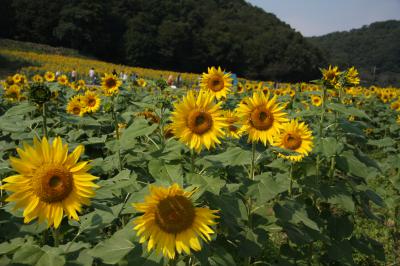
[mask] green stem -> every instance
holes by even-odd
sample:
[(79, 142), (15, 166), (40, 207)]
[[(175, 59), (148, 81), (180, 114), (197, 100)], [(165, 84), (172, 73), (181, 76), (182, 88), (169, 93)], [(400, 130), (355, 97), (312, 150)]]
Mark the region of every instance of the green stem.
[[(326, 87), (324, 86), (322, 86), (322, 98), (321, 111), (319, 125), (319, 129), (318, 133), (320, 145), (321, 145), (322, 141), (323, 133), (323, 125), (326, 109)], [(317, 184), (319, 182), (320, 174), (320, 167), (321, 159), (319, 154), (317, 155), (316, 170), (316, 179)]]
[(194, 173), (195, 173), (195, 159), (196, 155), (194, 150), (192, 149), (190, 150), (191, 154), (191, 172)]
[(254, 180), (255, 170), (255, 156), (256, 148), (256, 144), (254, 141), (252, 144), (252, 156), (251, 163), (250, 176), (249, 176), (251, 180)]
[(48, 138), (47, 125), (47, 120), (46, 107), (46, 103), (43, 103), (42, 106), (42, 116), (43, 122), (42, 126), (43, 136), (44, 137)]
[[(115, 107), (114, 96), (112, 98), (112, 105), (111, 110), (112, 114), (112, 118), (114, 122), (114, 123), (116, 138), (118, 140), (120, 139), (120, 135), (119, 131), (118, 120), (117, 115), (115, 111)], [(122, 171), (122, 162), (120, 149), (119, 148), (117, 152), (118, 160), (118, 171)]]
[(57, 228), (53, 228), (51, 229), (54, 241), (54, 246), (57, 247), (58, 247), (60, 243), (60, 238), (59, 240), (60, 234), (58, 228), (56, 229)]
[(293, 181), (294, 183), (293, 176), (293, 162), (291, 162), (289, 170), (289, 177), (290, 181), (289, 185), (289, 189), (288, 194), (289, 192), (289, 197), (292, 198), (293, 196)]

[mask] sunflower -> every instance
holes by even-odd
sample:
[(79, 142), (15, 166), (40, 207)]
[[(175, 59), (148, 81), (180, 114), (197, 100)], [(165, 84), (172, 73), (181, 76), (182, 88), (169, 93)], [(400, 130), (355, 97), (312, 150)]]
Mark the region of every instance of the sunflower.
[(288, 159), (292, 161), (300, 161), (312, 150), (313, 142), (313, 138), (312, 133), (304, 122), (299, 123), (297, 120), (292, 120), (289, 122), (284, 124), (282, 129), (279, 135), (274, 138), (274, 145), (278, 147), (283, 148), (297, 153), (299, 154), (293, 155), (286, 155), (279, 153), (278, 156), (284, 158)]
[(400, 115), (398, 115), (397, 119), (397, 123), (400, 124)]
[(224, 136), (224, 132), (223, 128), (227, 126), (227, 124), (220, 108), (221, 102), (216, 105), (213, 101), (213, 94), (206, 92), (200, 92), (196, 98), (194, 91), (189, 91), (187, 95), (181, 101), (174, 104), (174, 112), (172, 112), (172, 122), (173, 134), (181, 141), (199, 153), (204, 146), (208, 149), (214, 147), (216, 143), (220, 144), (220, 137)]
[(328, 69), (322, 69), (323, 79), (325, 81), (329, 84), (333, 86), (336, 86), (338, 81), (338, 79), (341, 74), (341, 73), (336, 65), (335, 67), (329, 66)]
[(399, 100), (392, 102), (390, 106), (391, 108), (392, 109), (398, 111), (400, 111), (400, 100)]
[(45, 78), (47, 82), (53, 82), (55, 79), (55, 74), (53, 72), (47, 71), (44, 76), (44, 78)]
[(265, 95), (261, 92), (257, 92), (251, 97), (245, 98), (239, 105), (237, 109), (237, 114), (242, 123), (241, 131), (248, 133), (248, 141), (255, 142), (260, 140), (265, 146), (268, 141), (271, 145), (273, 142), (273, 136), (279, 133), (282, 123), (287, 122), (286, 113), (282, 111), (284, 107), (276, 102), (277, 98), (276, 96), (270, 99), (270, 94)]
[(148, 119), (151, 124), (156, 124), (160, 123), (160, 117), (155, 113), (151, 111), (143, 111), (145, 112), (140, 112), (135, 115), (138, 117), (144, 117), (147, 121)]
[(353, 66), (346, 71), (345, 80), (346, 78), (346, 83), (354, 86), (358, 85), (360, 82), (360, 80), (358, 72)]
[(111, 96), (118, 93), (119, 91), (119, 87), (120, 87), (122, 83), (115, 75), (109, 74), (104, 74), (106, 75), (102, 78), (102, 82), (101, 83), (104, 94), (104, 95), (109, 96)]
[(134, 229), (140, 237), (140, 244), (148, 240), (147, 247), (148, 251), (155, 249), (158, 253), (162, 252), (163, 256), (173, 259), (177, 253), (180, 254), (183, 252), (190, 255), (191, 249), (201, 251), (200, 237), (207, 242), (212, 240), (210, 236), (215, 231), (210, 227), (216, 224), (215, 219), (218, 218), (216, 210), (212, 210), (206, 207), (195, 207), (191, 199), (194, 192), (186, 192), (175, 183), (171, 186), (166, 188), (164, 187), (150, 186), (150, 195), (146, 197), (144, 202), (133, 204), (135, 209), (143, 214), (134, 221)]
[(240, 81), (237, 86), (237, 93), (243, 93), (244, 91), (244, 87), (242, 83)]
[(232, 79), (230, 73), (224, 73), (220, 67), (216, 68), (214, 67), (210, 67), (212, 68), (208, 68), (208, 73), (203, 73), (200, 86), (202, 90), (212, 93), (218, 100), (223, 97), (227, 98), (226, 97), (228, 92), (229, 94), (230, 90), (231, 86), (232, 88)]
[(96, 93), (92, 91), (86, 91), (84, 96), (82, 97), (80, 101), (86, 110), (86, 112), (90, 112), (93, 113), (99, 110), (101, 102), (101, 100), (97, 93)]
[(10, 85), (5, 91), (4, 97), (11, 101), (18, 101), (20, 98), (21, 94), (21, 90), (19, 86), (17, 85)]
[(33, 82), (42, 83), (44, 80), (42, 76), (38, 74), (34, 75), (32, 78)]
[(238, 123), (239, 122), (239, 118), (236, 113), (236, 112), (229, 110), (225, 111), (224, 112), (224, 116), (226, 119), (227, 124), (228, 122), (228, 126), (226, 129), (226, 134), (227, 136), (235, 139), (239, 139), (241, 136), (243, 132), (241, 130), (240, 132), (240, 127)]
[(136, 80), (137, 84), (141, 87), (146, 87), (147, 83), (146, 80), (145, 80), (142, 78)]
[(76, 96), (72, 98), (71, 98), (67, 105), (67, 110), (66, 108), (67, 113), (68, 113), (79, 116), (83, 116), (83, 115), (86, 111), (86, 110), (82, 102), (81, 101), (81, 97), (83, 96)]
[(10, 157), (11, 165), (18, 174), (2, 179), (7, 183), (1, 187), (14, 193), (5, 200), (9, 202), (16, 202), (15, 209), (20, 208), (24, 208), (23, 214), (25, 224), (38, 217), (40, 222), (47, 220), (48, 227), (53, 226), (57, 228), (60, 224), (65, 212), (68, 217), (79, 221), (77, 213), (81, 211), (82, 204), (86, 205), (90, 204), (89, 199), (95, 195), (94, 188), (99, 187), (91, 181), (98, 178), (86, 172), (90, 169), (87, 161), (83, 162), (77, 162), (84, 149), (80, 144), (72, 153), (68, 155), (68, 144), (63, 145), (60, 137), (56, 137), (51, 144), (44, 137), (41, 141), (35, 138), (33, 146), (25, 144), (23, 149), (16, 148), (20, 158)]
[(311, 98), (311, 102), (313, 105), (318, 107), (321, 106), (322, 102), (322, 98), (321, 97), (316, 95), (312, 95)]
[(60, 85), (67, 85), (68, 83), (68, 79), (66, 75), (62, 75), (58, 77), (57, 80)]

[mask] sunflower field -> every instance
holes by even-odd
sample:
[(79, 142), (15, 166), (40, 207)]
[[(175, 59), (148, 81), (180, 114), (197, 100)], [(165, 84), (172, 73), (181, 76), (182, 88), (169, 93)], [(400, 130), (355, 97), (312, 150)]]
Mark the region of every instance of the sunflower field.
[(400, 88), (361, 87), (356, 68), (340, 70), (336, 67), (321, 69), (321, 79), (301, 84), (289, 84), (269, 82), (236, 81), (229, 71), (212, 66), (199, 79), (193, 77), (171, 85), (162, 79), (138, 77), (134, 80), (122, 80), (109, 72), (101, 75), (98, 84), (86, 77), (74, 80), (68, 75), (54, 73), (56, 69), (32, 70), (7, 77), (1, 84), (0, 127), (0, 233), (0, 265), (308, 265), (400, 265)]

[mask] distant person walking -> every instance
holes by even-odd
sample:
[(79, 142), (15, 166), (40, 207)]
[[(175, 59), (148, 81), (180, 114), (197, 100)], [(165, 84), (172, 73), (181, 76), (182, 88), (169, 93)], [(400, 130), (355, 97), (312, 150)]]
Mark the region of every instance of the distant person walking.
[(169, 86), (173, 85), (174, 81), (174, 79), (173, 75), (169, 75), (168, 80), (167, 78), (167, 83)]
[(74, 69), (76, 68), (74, 68), (71, 73), (71, 79), (73, 82), (77, 80), (77, 71)]
[(178, 74), (177, 78), (176, 79), (176, 86), (179, 87), (181, 86), (182, 78), (181, 79), (181, 74)]
[(115, 69), (112, 71), (112, 74), (115, 76), (117, 76), (117, 73)]
[(95, 80), (95, 71), (93, 67), (89, 70), (89, 76), (91, 84), (93, 85)]

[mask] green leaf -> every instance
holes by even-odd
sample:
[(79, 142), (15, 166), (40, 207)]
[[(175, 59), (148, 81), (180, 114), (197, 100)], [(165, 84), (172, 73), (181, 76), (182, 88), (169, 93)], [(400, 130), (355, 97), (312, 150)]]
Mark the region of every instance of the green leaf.
[(17, 250), (14, 254), (13, 259), (12, 258), (13, 263), (17, 263), (28, 264), (32, 265), (37, 263), (40, 259), (44, 253), (44, 251), (38, 246), (27, 243), (26, 243)]
[(277, 196), (278, 194), (288, 190), (289, 184), (289, 179), (283, 180), (284, 179), (275, 180), (271, 177), (273, 176), (269, 173), (264, 173), (260, 175), (254, 177), (257, 182), (249, 187), (248, 194), (256, 199), (258, 205), (264, 204)]
[(174, 183), (178, 183), (181, 187), (183, 184), (183, 173), (182, 166), (179, 164), (168, 164), (161, 160), (153, 159), (148, 164), (149, 173), (153, 176), (153, 178), (161, 183), (161, 184), (166, 185), (171, 185)]
[(0, 255), (2, 255), (10, 253), (14, 251), (20, 247), (24, 243), (24, 239), (22, 238), (13, 238), (15, 239), (11, 239), (10, 242), (4, 242), (0, 244)]
[(354, 107), (349, 106), (345, 106), (341, 104), (333, 103), (329, 103), (327, 104), (327, 108), (328, 108), (346, 115), (351, 115), (362, 118), (366, 118), (366, 119), (370, 120), (369, 116), (363, 111)]
[(320, 230), (318, 226), (314, 221), (309, 218), (306, 210), (304, 206), (303, 206), (298, 203), (289, 201), (282, 205), (278, 203), (273, 207), (274, 210), (277, 218), (287, 222), (290, 222), (295, 224), (302, 223), (308, 227), (314, 230), (318, 231)]
[(326, 157), (330, 157), (339, 154), (343, 149), (343, 144), (338, 142), (335, 138), (331, 137), (321, 138), (321, 151)]
[(216, 195), (220, 195), (220, 190), (225, 186), (226, 182), (218, 177), (214, 177), (203, 175), (192, 173), (188, 174), (187, 175), (187, 183), (191, 185), (198, 188), (198, 193), (197, 191), (196, 196), (201, 196), (204, 192), (208, 191)]
[(45, 247), (47, 246), (43, 247), (44, 253), (38, 261), (37, 260), (36, 266), (61, 266), (65, 265), (65, 261), (66, 263), (64, 256), (61, 256), (60, 254), (61, 250), (59, 248)]
[(121, 148), (127, 145), (134, 139), (141, 136), (145, 136), (149, 135), (154, 132), (157, 128), (159, 124), (154, 124), (149, 126), (148, 121), (144, 119), (137, 119), (126, 129), (123, 132), (120, 140), (121, 144)]
[(343, 183), (338, 183), (334, 185), (336, 186), (330, 186), (326, 184), (322, 184), (320, 188), (321, 197), (327, 202), (341, 207), (348, 211), (353, 212), (354, 212), (355, 208), (355, 205), (351, 194), (348, 190)]
[(392, 139), (388, 137), (385, 137), (385, 138), (377, 140), (371, 140), (373, 139), (368, 140), (367, 144), (379, 147), (390, 147), (396, 144), (396, 142)]
[(30, 112), (32, 112), (36, 110), (37, 108), (32, 104), (28, 102), (25, 102), (12, 107), (9, 109), (7, 111), (3, 116), (4, 117), (16, 116), (20, 115), (24, 115)]
[(200, 164), (205, 164), (206, 162), (210, 163), (215, 166), (220, 167), (233, 166), (250, 165), (251, 163), (251, 151), (245, 150), (239, 147), (235, 147), (233, 148), (229, 148), (224, 152), (217, 155), (212, 155), (206, 156), (196, 162)]
[(126, 227), (121, 230), (117, 231), (112, 237), (101, 242), (94, 247), (94, 248), (88, 253), (94, 257), (99, 258), (106, 264), (115, 264), (122, 260), (135, 246), (129, 239), (133, 239), (135, 234), (134, 230), (132, 230), (132, 226), (129, 222)]
[(338, 168), (342, 171), (347, 172), (356, 176), (365, 178), (369, 175), (368, 168), (366, 165), (359, 160), (355, 156), (352, 151), (346, 150), (348, 151), (344, 151), (341, 155), (337, 157), (336, 162)]

